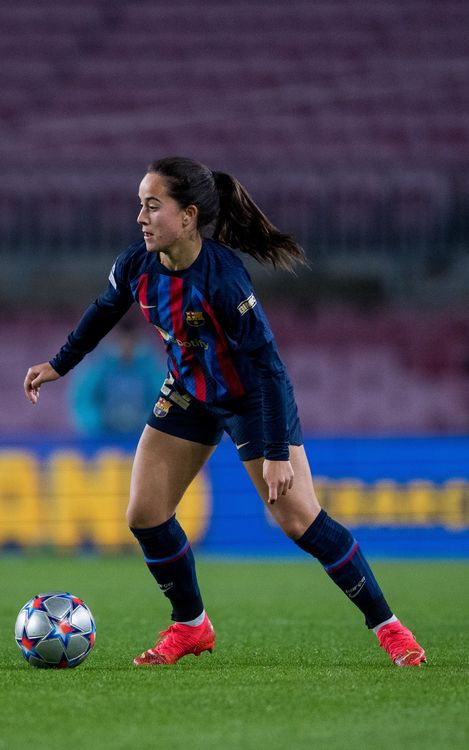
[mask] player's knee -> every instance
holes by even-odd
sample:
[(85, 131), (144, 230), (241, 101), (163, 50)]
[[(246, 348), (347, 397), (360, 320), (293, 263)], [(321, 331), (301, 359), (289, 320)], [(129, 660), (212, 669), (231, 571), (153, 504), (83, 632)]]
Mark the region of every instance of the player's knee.
[(302, 537), (305, 532), (311, 525), (317, 516), (320, 510), (318, 512), (315, 507), (307, 513), (303, 513), (296, 515), (292, 515), (287, 518), (277, 519), (277, 521), (286, 535), (291, 539), (295, 541)]
[(166, 499), (141, 496), (136, 496), (131, 493), (130, 501), (126, 513), (127, 522), (130, 528), (147, 528), (157, 526), (167, 521), (175, 512), (177, 504), (171, 502)]
[(304, 524), (297, 522), (298, 523), (291, 522), (284, 526), (283, 527), (283, 531), (288, 537), (294, 541), (300, 538), (305, 532), (307, 527), (304, 526)]
[(126, 512), (126, 517), (127, 523), (130, 528), (137, 528), (141, 526), (141, 517), (139, 513), (133, 508), (129, 506)]
[(145, 509), (140, 507), (137, 505), (130, 504), (127, 509), (126, 516), (127, 523), (130, 528), (145, 528), (152, 524), (152, 520), (149, 514)]

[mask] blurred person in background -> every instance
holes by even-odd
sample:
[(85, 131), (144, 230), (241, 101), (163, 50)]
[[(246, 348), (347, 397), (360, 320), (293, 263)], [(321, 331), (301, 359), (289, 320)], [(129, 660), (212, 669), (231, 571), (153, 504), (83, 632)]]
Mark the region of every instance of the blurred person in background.
[(83, 367), (73, 373), (68, 394), (72, 422), (77, 432), (88, 436), (127, 435), (139, 433), (146, 421), (149, 405), (154, 401), (167, 374), (167, 369), (162, 361), (146, 343), (139, 339), (134, 323), (125, 319), (117, 327), (112, 342), (88, 361)]
[[(292, 387), (261, 305), (257, 301), (249, 275), (233, 247), (275, 267), (291, 268), (305, 256), (293, 239), (274, 227), (235, 178), (180, 156), (152, 162), (139, 187), (141, 209), (137, 219), (144, 237), (119, 256), (110, 272), (108, 289), (90, 306), (62, 349), (51, 361), (30, 367), (23, 386), (30, 403), (37, 403), (41, 384), (58, 379), (80, 362), (136, 302), (147, 321), (155, 326), (167, 346), (169, 373), (139, 441), (132, 473), (128, 522), (143, 551), (148, 568), (171, 603), (173, 624), (161, 633), (156, 645), (133, 659), (137, 666), (173, 664), (186, 655), (214, 650), (215, 632), (203, 606), (190, 544), (176, 517), (176, 509), (189, 485), (208, 460), (226, 430), (233, 441), (249, 477), (279, 526), (299, 547), (319, 560), (329, 576), (364, 615), (366, 624), (397, 666), (420, 666), (426, 652), (392, 612), (357, 541), (347, 529), (321, 509), (315, 493)], [(212, 225), (211, 240), (201, 234)]]

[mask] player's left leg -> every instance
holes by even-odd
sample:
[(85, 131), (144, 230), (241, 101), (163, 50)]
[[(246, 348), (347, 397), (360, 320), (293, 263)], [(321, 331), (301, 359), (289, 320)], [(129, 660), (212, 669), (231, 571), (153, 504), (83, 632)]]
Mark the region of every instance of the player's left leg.
[(302, 549), (317, 558), (331, 578), (364, 614), (367, 626), (377, 634), (380, 644), (389, 654), (394, 662), (400, 666), (419, 665), (425, 658), (425, 652), (416, 642), (409, 630), (403, 626), (393, 614), (358, 543), (347, 529), (328, 515), (320, 506), (315, 493), (309, 465), (303, 446), (290, 446), (290, 459), (294, 473), (293, 487), (284, 495), (280, 495), (274, 505), (268, 505), (268, 491), (262, 475), (263, 458), (244, 461), (244, 465), (260, 496), (283, 531)]

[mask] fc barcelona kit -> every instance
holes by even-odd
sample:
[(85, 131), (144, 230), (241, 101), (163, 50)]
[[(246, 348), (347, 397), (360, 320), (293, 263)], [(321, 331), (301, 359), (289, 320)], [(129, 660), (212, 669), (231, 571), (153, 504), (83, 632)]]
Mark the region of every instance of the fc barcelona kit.
[(176, 436), (208, 445), (217, 445), (225, 430), (236, 444), (241, 460), (248, 460), (264, 456), (273, 460), (288, 460), (288, 444), (299, 445), (303, 442), (292, 386), (278, 354), (273, 335), (261, 305), (255, 296), (250, 278), (240, 258), (229, 247), (204, 238), (200, 253), (189, 268), (172, 272), (160, 262), (158, 254), (147, 251), (143, 240), (132, 245), (117, 258), (110, 272), (108, 287), (87, 310), (61, 350), (49, 363), (60, 375), (64, 375), (98, 344), (135, 302), (165, 345), (168, 357), (168, 376), (164, 382), (148, 421), (152, 427)]

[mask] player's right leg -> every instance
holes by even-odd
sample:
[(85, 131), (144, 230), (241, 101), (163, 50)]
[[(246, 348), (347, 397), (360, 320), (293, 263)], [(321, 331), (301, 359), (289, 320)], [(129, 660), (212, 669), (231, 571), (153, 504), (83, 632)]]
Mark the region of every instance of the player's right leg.
[[(174, 624), (160, 634), (160, 639), (154, 647), (146, 651), (133, 661), (137, 665), (172, 664), (184, 655), (213, 649), (215, 637), (210, 621), (205, 613), (196, 575), (194, 557), (188, 540), (175, 515), (176, 509), (186, 490), (212, 453), (221, 433), (217, 424), (207, 419), (201, 422), (199, 414), (190, 413), (174, 404), (174, 408), (169, 411), (171, 417), (159, 429), (150, 423), (144, 429), (137, 450), (132, 471), (130, 501), (127, 516), (130, 528), (141, 546), (147, 566), (165, 595), (171, 601)], [(191, 440), (171, 433), (188, 434)], [(198, 429), (200, 442), (196, 441)]]

